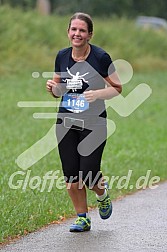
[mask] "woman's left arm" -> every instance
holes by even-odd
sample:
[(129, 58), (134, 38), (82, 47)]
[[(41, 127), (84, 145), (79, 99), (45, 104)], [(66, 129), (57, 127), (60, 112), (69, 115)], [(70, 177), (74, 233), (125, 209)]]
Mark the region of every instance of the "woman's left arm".
[(105, 78), (106, 84), (107, 87), (103, 89), (93, 90), (85, 91), (84, 93), (85, 97), (88, 102), (93, 102), (98, 99), (104, 99), (102, 100), (110, 99), (118, 95), (122, 92), (122, 86), (118, 76), (116, 72), (113, 72), (111, 75)]

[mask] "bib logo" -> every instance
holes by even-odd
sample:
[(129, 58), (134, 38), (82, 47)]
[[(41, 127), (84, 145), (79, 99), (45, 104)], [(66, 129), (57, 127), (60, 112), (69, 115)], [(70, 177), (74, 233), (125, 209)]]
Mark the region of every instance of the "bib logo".
[(83, 83), (82, 81), (85, 81), (83, 82), (88, 83), (88, 81), (86, 81), (83, 77), (88, 74), (90, 73), (88, 72), (82, 75), (78, 75), (81, 73), (79, 72), (77, 72), (76, 75), (73, 75), (68, 68), (68, 67), (66, 68), (68, 73), (72, 78), (73, 79), (66, 79), (62, 81), (67, 82), (67, 84), (66, 88), (68, 89), (72, 89), (73, 93), (74, 92), (78, 89), (82, 89)]

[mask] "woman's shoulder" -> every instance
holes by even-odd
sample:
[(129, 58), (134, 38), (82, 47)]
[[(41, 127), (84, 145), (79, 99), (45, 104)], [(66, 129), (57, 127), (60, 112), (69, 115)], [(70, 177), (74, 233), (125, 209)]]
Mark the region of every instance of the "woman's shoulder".
[(110, 56), (105, 50), (100, 47), (93, 45), (91, 45), (92, 50), (92, 54), (94, 58), (96, 58), (97, 61), (101, 63), (99, 64), (102, 64), (106, 62), (109, 64), (111, 64), (112, 61)]
[(59, 49), (58, 55), (60, 56), (64, 56), (69, 53), (71, 52), (72, 48), (70, 47), (66, 48), (64, 48), (60, 50)]
[(101, 56), (101, 57), (105, 54), (107, 54), (107, 52), (103, 49), (102, 48), (95, 45), (91, 44), (91, 48), (93, 52), (97, 55)]

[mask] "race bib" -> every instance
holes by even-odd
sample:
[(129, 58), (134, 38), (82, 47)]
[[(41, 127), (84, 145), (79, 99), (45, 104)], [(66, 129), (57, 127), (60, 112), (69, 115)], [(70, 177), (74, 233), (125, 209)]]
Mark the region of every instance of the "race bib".
[(79, 113), (84, 111), (88, 109), (89, 109), (89, 104), (85, 98), (83, 94), (73, 93), (68, 93), (64, 95), (63, 98), (62, 106), (66, 108), (68, 110), (74, 113)]

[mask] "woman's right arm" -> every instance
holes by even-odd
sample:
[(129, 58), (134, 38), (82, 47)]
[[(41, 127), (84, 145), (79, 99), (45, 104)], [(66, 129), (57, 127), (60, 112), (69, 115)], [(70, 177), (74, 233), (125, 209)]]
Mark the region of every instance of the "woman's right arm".
[(46, 84), (46, 87), (47, 91), (51, 93), (53, 97), (58, 98), (62, 96), (62, 92), (60, 86), (60, 77), (59, 75), (55, 73), (52, 80), (48, 80)]

